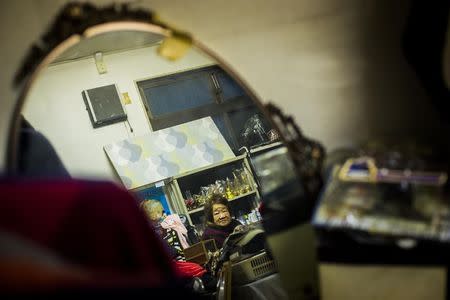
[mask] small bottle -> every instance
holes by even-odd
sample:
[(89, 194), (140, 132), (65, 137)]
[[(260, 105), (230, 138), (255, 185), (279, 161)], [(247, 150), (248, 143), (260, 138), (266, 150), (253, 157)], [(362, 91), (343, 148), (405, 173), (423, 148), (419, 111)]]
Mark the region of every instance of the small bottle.
[(250, 214), (250, 219), (252, 223), (254, 223), (258, 220), (256, 220), (256, 215), (254, 210), (252, 210)]
[(226, 180), (226, 184), (225, 195), (228, 200), (232, 199), (234, 197), (233, 193), (233, 189), (231, 180), (227, 177)]
[(249, 225), (250, 224), (249, 219), (247, 214), (245, 214), (244, 217), (244, 221), (245, 225)]
[[(242, 185), (238, 177), (234, 174), (233, 185), (234, 189), (233, 190), (233, 195), (235, 196), (239, 196), (241, 194), (241, 189)], [(246, 193), (244, 192), (246, 191), (242, 192), (242, 193)]]
[(252, 191), (252, 187), (250, 178), (251, 176), (245, 165), (244, 164), (241, 174), (241, 179), (244, 183), (246, 190), (246, 192), (248, 192)]
[(258, 209), (255, 209), (256, 214), (258, 221), (262, 221), (262, 217)]

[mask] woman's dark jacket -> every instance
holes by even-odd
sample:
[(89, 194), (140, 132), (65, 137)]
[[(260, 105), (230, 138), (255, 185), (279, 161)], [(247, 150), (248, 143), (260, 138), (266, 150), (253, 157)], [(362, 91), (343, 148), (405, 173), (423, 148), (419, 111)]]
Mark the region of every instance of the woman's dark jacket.
[(202, 236), (202, 240), (213, 239), (215, 240), (216, 246), (221, 249), (225, 240), (233, 231), (237, 226), (242, 225), (238, 220), (232, 219), (230, 223), (226, 226), (219, 226), (215, 224), (208, 223), (206, 228)]

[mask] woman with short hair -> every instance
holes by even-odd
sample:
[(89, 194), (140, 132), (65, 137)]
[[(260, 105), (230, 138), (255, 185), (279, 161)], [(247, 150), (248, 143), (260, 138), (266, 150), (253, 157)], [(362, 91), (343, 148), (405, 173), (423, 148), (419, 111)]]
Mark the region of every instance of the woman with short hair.
[(243, 226), (240, 222), (232, 218), (230, 212), (228, 201), (224, 196), (220, 195), (213, 195), (205, 205), (204, 208), (204, 212), (206, 219), (206, 227), (202, 236), (202, 240), (214, 239), (217, 247), (221, 249), (225, 240), (238, 226)]

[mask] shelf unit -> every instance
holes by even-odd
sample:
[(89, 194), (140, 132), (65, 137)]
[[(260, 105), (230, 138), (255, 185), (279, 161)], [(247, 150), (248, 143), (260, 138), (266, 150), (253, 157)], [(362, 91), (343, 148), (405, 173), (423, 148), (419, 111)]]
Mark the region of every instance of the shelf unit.
[[(242, 194), (233, 198), (228, 200), (228, 202), (231, 202), (242, 198), (247, 196), (252, 195), (258, 193), (255, 190)], [(192, 210), (188, 210), (188, 214), (191, 214), (199, 212), (203, 210), (204, 206), (202, 206)]]
[(233, 198), (228, 201), (231, 202), (240, 202), (236, 205), (240, 205), (241, 201), (235, 201), (240, 199), (245, 200), (244, 198), (248, 198), (249, 203), (258, 202), (260, 201), (260, 197), (257, 186), (256, 181), (249, 165), (247, 153), (203, 168), (201, 168), (184, 173), (171, 178), (166, 186), (167, 195), (172, 208), (176, 213), (186, 215), (191, 225), (200, 224), (195, 222), (191, 219), (197, 219), (202, 216), (203, 206), (189, 211), (185, 205), (183, 193), (187, 190), (194, 190), (199, 187), (214, 183), (217, 179), (226, 179), (222, 176), (228, 172), (231, 177), (230, 170), (237, 166), (240, 167), (245, 167), (249, 175), (251, 191)]

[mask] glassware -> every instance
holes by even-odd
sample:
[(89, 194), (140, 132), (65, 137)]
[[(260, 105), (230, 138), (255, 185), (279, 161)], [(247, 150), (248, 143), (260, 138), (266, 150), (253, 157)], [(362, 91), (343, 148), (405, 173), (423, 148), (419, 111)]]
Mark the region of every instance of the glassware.
[(241, 175), (242, 171), (241, 169), (237, 169), (232, 171), (234, 179), (233, 180), (235, 188), (238, 193), (236, 196), (247, 193), (247, 189), (245, 181), (242, 180), (242, 176)]
[(215, 185), (215, 192), (217, 193), (225, 196), (226, 182), (223, 180), (216, 180)]
[(246, 167), (245, 166), (241, 169), (240, 174), (240, 176), (242, 183), (244, 186), (245, 193), (249, 192), (252, 190), (251, 185), (251, 181), (250, 181), (248, 172)]
[(234, 197), (235, 196), (239, 196), (241, 193), (242, 184), (241, 183), (239, 177), (235, 174), (237, 173), (233, 172), (233, 191), (232, 189)]
[(225, 195), (228, 200), (234, 198), (233, 188), (233, 184), (231, 180), (227, 177), (226, 180), (226, 184)]

